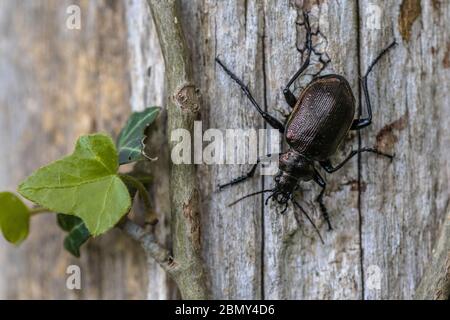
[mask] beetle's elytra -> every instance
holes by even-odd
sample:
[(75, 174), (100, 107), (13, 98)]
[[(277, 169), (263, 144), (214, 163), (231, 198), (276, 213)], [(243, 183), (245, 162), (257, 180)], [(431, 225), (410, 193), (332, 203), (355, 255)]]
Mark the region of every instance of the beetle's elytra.
[(336, 152), (337, 148), (349, 130), (353, 120), (355, 112), (355, 101), (350, 87), (346, 79), (341, 76), (333, 75), (327, 75), (313, 80), (303, 91), (292, 111), (286, 125), (286, 131), (285, 135), (287, 143), (294, 149), (307, 158), (317, 161), (321, 161), (327, 159)]
[[(313, 180), (322, 188), (320, 193), (316, 199), (329, 228), (332, 229), (323, 199), (326, 183), (315, 166), (317, 164), (328, 173), (332, 173), (340, 169), (344, 164), (358, 153), (369, 152), (388, 157), (392, 159), (392, 155), (384, 154), (373, 148), (362, 148), (358, 150), (354, 150), (339, 164), (335, 166), (331, 165), (330, 157), (335, 154), (339, 146), (350, 130), (360, 130), (371, 124), (372, 116), (372, 109), (368, 90), (367, 79), (372, 69), (382, 56), (395, 45), (395, 41), (382, 51), (370, 65), (360, 82), (364, 96), (367, 110), (367, 118), (355, 118), (355, 99), (348, 81), (342, 75), (332, 74), (322, 76), (315, 74), (312, 80), (303, 90), (297, 99), (289, 88), (300, 77), (310, 64), (311, 53), (318, 54), (312, 45), (312, 36), (320, 33), (311, 31), (308, 14), (303, 13), (304, 21), (300, 25), (304, 26), (306, 30), (305, 50), (306, 56), (301, 67), (290, 80), (283, 91), (286, 101), (292, 109), (287, 121), (283, 124), (273, 116), (262, 110), (251, 94), (247, 86), (218, 59), (215, 60), (224, 70), (241, 88), (255, 108), (270, 125), (283, 133), (286, 141), (290, 148), (279, 156), (279, 171), (275, 178), (275, 186), (271, 189), (259, 191), (243, 197), (239, 201), (250, 196), (263, 193), (271, 193), (266, 200), (273, 199), (286, 206), (282, 212), (285, 212), (290, 201), (302, 211), (312, 223), (308, 215), (293, 197), (293, 193), (299, 186), (299, 182)], [(253, 176), (259, 162), (259, 160), (248, 173), (218, 187), (222, 188), (239, 183)], [(323, 65), (321, 72), (328, 62), (320, 59)]]

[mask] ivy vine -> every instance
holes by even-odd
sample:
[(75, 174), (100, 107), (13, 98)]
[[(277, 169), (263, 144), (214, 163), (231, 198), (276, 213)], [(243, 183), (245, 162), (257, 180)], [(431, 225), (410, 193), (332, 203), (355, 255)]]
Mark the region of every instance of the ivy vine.
[(147, 211), (151, 212), (149, 197), (144, 184), (148, 181), (148, 177), (135, 177), (118, 172), (121, 165), (143, 160), (149, 157), (143, 152), (146, 136), (146, 129), (156, 118), (160, 111), (160, 107), (149, 107), (143, 111), (133, 113), (121, 131), (115, 144), (110, 136), (100, 133), (85, 135), (78, 138), (73, 153), (38, 169), (23, 181), (18, 188), (18, 193), (36, 205), (30, 208), (26, 205), (18, 195), (10, 192), (0, 192), (0, 228), (6, 240), (17, 245), (23, 242), (28, 236), (30, 227), (30, 219), (37, 214), (45, 212), (55, 212), (58, 224), (67, 234), (64, 243), (65, 249), (75, 256), (80, 257), (80, 248), (89, 238), (98, 236), (108, 231), (118, 224), (122, 218), (130, 212), (133, 197), (137, 190)]

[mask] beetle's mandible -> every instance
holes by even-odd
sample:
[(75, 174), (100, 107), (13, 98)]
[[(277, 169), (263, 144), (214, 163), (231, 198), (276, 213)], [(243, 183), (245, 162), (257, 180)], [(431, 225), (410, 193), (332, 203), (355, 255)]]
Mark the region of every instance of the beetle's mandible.
[[(328, 173), (332, 173), (340, 169), (346, 162), (359, 153), (370, 152), (393, 159), (392, 155), (385, 154), (373, 148), (362, 148), (358, 150), (354, 150), (339, 164), (335, 166), (331, 165), (330, 157), (335, 154), (340, 144), (350, 130), (360, 130), (371, 124), (372, 118), (372, 109), (368, 89), (367, 78), (374, 66), (384, 54), (396, 44), (395, 40), (379, 54), (369, 66), (365, 74), (360, 81), (365, 100), (367, 111), (367, 117), (354, 119), (355, 115), (355, 99), (348, 81), (340, 75), (332, 74), (321, 76), (320, 72), (314, 75), (312, 80), (303, 90), (297, 99), (290, 88), (293, 84), (309, 66), (312, 52), (317, 54), (312, 45), (312, 36), (317, 35), (320, 31), (312, 32), (308, 14), (304, 12), (302, 24), (306, 30), (305, 51), (306, 55), (303, 64), (290, 80), (283, 91), (286, 101), (292, 109), (290, 115), (284, 124), (262, 109), (253, 97), (245, 84), (235, 75), (216, 57), (216, 61), (223, 69), (241, 88), (252, 104), (266, 121), (274, 128), (283, 133), (286, 141), (290, 148), (279, 156), (279, 171), (275, 178), (275, 186), (271, 189), (259, 191), (245, 196), (232, 203), (262, 193), (271, 193), (266, 200), (272, 199), (285, 206), (282, 212), (286, 211), (290, 201), (301, 210), (312, 223), (310, 218), (297, 201), (293, 197), (294, 192), (299, 186), (300, 181), (313, 181), (321, 187), (321, 191), (316, 199), (329, 229), (332, 229), (327, 210), (323, 202), (323, 197), (326, 186), (325, 181), (315, 166), (316, 163)], [(220, 185), (220, 189), (239, 183), (253, 176), (260, 160), (260, 158), (247, 174), (237, 178), (228, 183)], [(328, 62), (320, 59), (323, 65), (322, 71)]]

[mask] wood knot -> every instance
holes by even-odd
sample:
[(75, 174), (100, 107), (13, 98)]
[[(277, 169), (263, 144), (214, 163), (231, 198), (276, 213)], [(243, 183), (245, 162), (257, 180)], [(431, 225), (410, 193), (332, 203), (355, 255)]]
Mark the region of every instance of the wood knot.
[(450, 67), (450, 42), (447, 42), (446, 51), (444, 55), (443, 62), (442, 61), (444, 69), (449, 69)]
[(199, 101), (200, 93), (199, 89), (194, 86), (196, 85), (190, 84), (186, 84), (179, 89), (175, 95), (175, 101), (180, 108), (184, 111), (195, 113), (199, 111), (200, 106), (199, 105)]
[(404, 41), (409, 42), (411, 37), (412, 27), (417, 18), (420, 16), (422, 10), (420, 0), (403, 0), (400, 6), (400, 12), (398, 20), (400, 34), (401, 34)]
[(175, 269), (178, 265), (178, 264), (172, 256), (169, 256), (167, 262), (167, 266), (171, 269)]
[(393, 122), (384, 126), (378, 133), (376, 136), (376, 148), (383, 152), (387, 152), (394, 147), (394, 145), (398, 140), (398, 138), (394, 131), (399, 131), (404, 130), (408, 123), (407, 115), (406, 114), (401, 117)]

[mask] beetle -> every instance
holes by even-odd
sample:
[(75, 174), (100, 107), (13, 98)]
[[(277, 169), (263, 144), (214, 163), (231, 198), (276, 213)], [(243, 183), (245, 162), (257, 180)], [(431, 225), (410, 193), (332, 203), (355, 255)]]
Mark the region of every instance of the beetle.
[[(284, 125), (273, 116), (262, 109), (253, 97), (246, 85), (216, 57), (216, 61), (223, 69), (240, 87), (252, 104), (268, 124), (282, 133), (290, 149), (279, 155), (279, 171), (275, 177), (275, 187), (250, 194), (239, 199), (232, 204), (248, 197), (263, 193), (271, 192), (265, 203), (272, 199), (284, 206), (283, 214), (286, 210), (290, 201), (302, 211), (312, 223), (309, 217), (300, 205), (293, 197), (293, 193), (299, 186), (300, 181), (314, 181), (322, 188), (316, 199), (329, 230), (332, 230), (328, 212), (323, 202), (323, 198), (327, 183), (315, 167), (316, 163), (328, 173), (332, 174), (344, 166), (351, 158), (360, 153), (368, 152), (387, 157), (393, 160), (393, 155), (383, 153), (374, 148), (362, 148), (352, 151), (340, 164), (333, 166), (329, 158), (335, 153), (349, 131), (360, 130), (370, 125), (372, 121), (372, 108), (368, 88), (367, 79), (374, 66), (397, 43), (394, 41), (382, 51), (369, 66), (365, 74), (360, 80), (367, 110), (367, 118), (355, 118), (355, 98), (348, 82), (343, 76), (335, 74), (319, 75), (321, 71), (313, 76), (312, 80), (302, 91), (297, 99), (290, 88), (308, 67), (310, 63), (311, 52), (316, 53), (312, 45), (312, 36), (318, 34), (311, 31), (308, 13), (303, 12), (304, 21), (300, 24), (306, 28), (306, 38), (305, 43), (306, 57), (300, 68), (289, 81), (283, 92), (286, 102), (293, 109)], [(219, 185), (220, 191), (224, 188), (244, 181), (254, 176), (257, 166), (261, 162), (259, 158), (249, 172), (225, 184)]]

